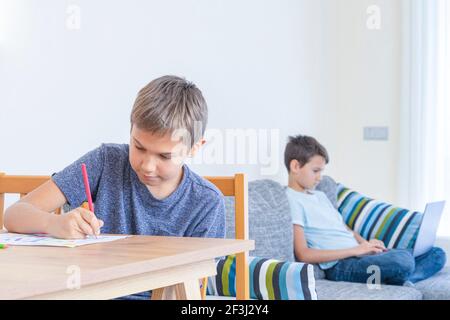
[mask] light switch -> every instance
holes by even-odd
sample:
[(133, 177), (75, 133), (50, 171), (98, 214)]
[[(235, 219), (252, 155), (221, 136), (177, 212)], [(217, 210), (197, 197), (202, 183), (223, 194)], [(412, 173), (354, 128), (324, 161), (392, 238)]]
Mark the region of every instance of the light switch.
[(364, 127), (364, 140), (379, 140), (386, 141), (388, 140), (389, 132), (389, 128), (387, 127)]

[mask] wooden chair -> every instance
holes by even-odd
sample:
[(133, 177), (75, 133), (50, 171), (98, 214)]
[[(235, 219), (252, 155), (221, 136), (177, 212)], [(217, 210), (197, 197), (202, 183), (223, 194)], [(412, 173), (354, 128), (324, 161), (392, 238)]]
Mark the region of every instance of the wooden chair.
[[(36, 188), (50, 179), (50, 176), (26, 176), (6, 175), (0, 172), (0, 231), (3, 227), (4, 204), (5, 194), (19, 194), (21, 198)], [(60, 208), (55, 212), (60, 214)]]
[[(204, 177), (212, 183), (222, 192), (224, 196), (235, 196), (235, 231), (236, 239), (248, 240), (248, 206), (247, 183), (245, 174), (237, 174), (233, 177)], [(0, 231), (3, 227), (4, 204), (5, 194), (18, 194), (22, 197), (50, 179), (50, 176), (26, 176), (6, 175), (0, 172)], [(236, 255), (236, 298), (239, 300), (249, 300), (249, 280), (248, 257), (248, 252), (243, 252)], [(202, 294), (203, 299), (206, 294), (207, 279), (203, 279)], [(56, 213), (60, 214), (60, 208)]]
[[(235, 239), (248, 240), (248, 189), (247, 180), (245, 174), (235, 174), (235, 177), (204, 177), (212, 183), (222, 192), (224, 196), (235, 196)], [(248, 252), (244, 252), (236, 254), (236, 300), (249, 300), (250, 296), (249, 285)], [(204, 279), (203, 284), (202, 298), (204, 298), (206, 294), (206, 287), (207, 279)]]

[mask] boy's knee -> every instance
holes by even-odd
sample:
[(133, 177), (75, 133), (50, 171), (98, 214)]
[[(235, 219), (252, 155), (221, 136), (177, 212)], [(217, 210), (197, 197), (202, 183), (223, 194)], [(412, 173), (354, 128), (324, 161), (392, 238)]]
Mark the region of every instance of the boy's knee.
[(411, 255), (411, 258), (406, 260), (400, 264), (400, 279), (402, 284), (409, 279), (412, 274), (414, 273), (415, 267), (415, 262), (413, 257)]
[(415, 268), (415, 260), (412, 254), (405, 250), (401, 250), (396, 253), (395, 257), (392, 262), (392, 268), (397, 269), (396, 276), (392, 280), (395, 282), (392, 284), (398, 284), (400, 285), (407, 281), (414, 272)]
[(444, 250), (438, 247), (433, 247), (431, 250), (430, 256), (430, 260), (433, 261), (433, 262), (436, 267), (436, 269), (441, 269), (445, 266), (447, 258), (446, 259), (446, 254)]

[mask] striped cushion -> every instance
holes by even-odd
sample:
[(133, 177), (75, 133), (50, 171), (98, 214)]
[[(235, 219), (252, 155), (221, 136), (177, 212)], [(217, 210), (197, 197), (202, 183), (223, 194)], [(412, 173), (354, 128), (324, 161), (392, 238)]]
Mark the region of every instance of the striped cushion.
[(364, 238), (368, 240), (375, 238), (383, 241), (387, 248), (409, 249), (413, 247), (417, 236), (423, 213), (411, 211), (393, 206), (389, 204), (374, 200), (364, 196), (339, 184), (337, 188), (338, 200), (338, 209), (347, 225), (353, 230), (357, 232)]
[[(252, 299), (267, 300), (317, 300), (313, 265), (306, 264), (298, 262), (282, 262), (277, 260), (254, 257), (249, 257), (250, 296)], [(236, 259), (234, 255), (230, 255), (225, 258), (221, 259), (217, 262), (217, 276), (208, 278), (207, 295), (232, 296), (236, 296), (235, 278), (236, 268)]]

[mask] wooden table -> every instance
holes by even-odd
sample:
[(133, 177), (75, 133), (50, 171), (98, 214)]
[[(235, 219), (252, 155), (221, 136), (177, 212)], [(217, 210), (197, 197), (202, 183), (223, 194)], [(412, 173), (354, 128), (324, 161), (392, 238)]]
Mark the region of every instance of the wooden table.
[(199, 279), (217, 274), (214, 258), (254, 249), (254, 240), (247, 240), (142, 236), (132, 236), (132, 237), (111, 242), (94, 244), (73, 248), (51, 247), (10, 246), (6, 249), (0, 249), (0, 299), (110, 299), (153, 289), (152, 299), (200, 299)]

